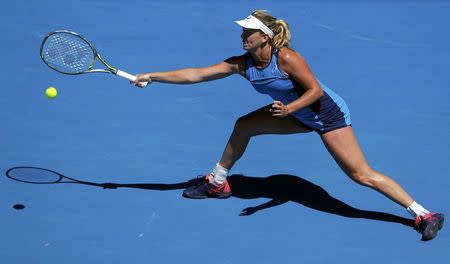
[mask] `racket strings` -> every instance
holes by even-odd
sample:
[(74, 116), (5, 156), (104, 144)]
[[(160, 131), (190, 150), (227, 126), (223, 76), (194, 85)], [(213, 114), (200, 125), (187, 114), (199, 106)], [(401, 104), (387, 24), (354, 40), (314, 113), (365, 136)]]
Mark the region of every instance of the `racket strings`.
[(50, 66), (61, 72), (75, 74), (84, 72), (90, 68), (95, 58), (92, 48), (80, 37), (67, 33), (55, 33), (47, 38), (43, 46), (42, 52), (41, 54), (45, 62)]
[(33, 183), (53, 183), (57, 182), (61, 180), (61, 176), (55, 172), (48, 170), (40, 168), (28, 167), (18, 167), (11, 169), (7, 172), (7, 176), (12, 179), (24, 182)]

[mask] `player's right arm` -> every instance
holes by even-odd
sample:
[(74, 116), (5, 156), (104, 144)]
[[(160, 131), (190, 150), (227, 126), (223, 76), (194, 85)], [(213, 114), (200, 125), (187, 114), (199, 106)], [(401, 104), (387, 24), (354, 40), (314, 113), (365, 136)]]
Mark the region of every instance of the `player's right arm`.
[(224, 78), (236, 73), (244, 74), (245, 70), (245, 55), (239, 56), (231, 57), (217, 64), (211, 66), (198, 68), (188, 68), (171, 71), (161, 72), (153, 72), (136, 75), (137, 79), (132, 83), (138, 87), (140, 82), (156, 82), (178, 84), (190, 84), (209, 81)]

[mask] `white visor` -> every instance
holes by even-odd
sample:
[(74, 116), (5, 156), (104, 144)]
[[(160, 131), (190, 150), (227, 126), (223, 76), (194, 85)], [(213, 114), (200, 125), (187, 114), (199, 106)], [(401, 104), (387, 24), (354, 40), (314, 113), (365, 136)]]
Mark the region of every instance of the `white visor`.
[(258, 29), (265, 33), (266, 34), (271, 38), (273, 38), (275, 34), (274, 33), (270, 28), (269, 28), (262, 22), (257, 18), (251, 15), (246, 18), (247, 19), (236, 21), (234, 22), (238, 24), (241, 26), (241, 27), (251, 29)]

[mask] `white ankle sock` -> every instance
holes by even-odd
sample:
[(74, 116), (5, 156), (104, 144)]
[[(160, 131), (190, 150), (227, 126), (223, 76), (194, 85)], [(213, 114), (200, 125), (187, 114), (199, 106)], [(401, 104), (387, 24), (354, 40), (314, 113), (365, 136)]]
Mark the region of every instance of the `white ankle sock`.
[(212, 170), (211, 175), (213, 178), (213, 179), (212, 183), (216, 185), (222, 185), (226, 179), (227, 175), (228, 177), (229, 170), (223, 167), (217, 163), (214, 169)]
[(413, 202), (407, 209), (407, 210), (415, 219), (418, 216), (424, 215), (430, 212), (428, 211), (419, 204), (414, 201)]

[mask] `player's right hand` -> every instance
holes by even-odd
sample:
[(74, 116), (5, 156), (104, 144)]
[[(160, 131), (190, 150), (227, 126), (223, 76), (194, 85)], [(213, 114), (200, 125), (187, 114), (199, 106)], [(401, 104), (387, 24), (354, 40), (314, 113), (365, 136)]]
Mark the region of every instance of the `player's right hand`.
[[(147, 84), (148, 86), (152, 81), (150, 77), (150, 74), (137, 74), (135, 80), (131, 82), (134, 85), (140, 88), (144, 88)], [(143, 83), (148, 83), (145, 85), (143, 85)]]

